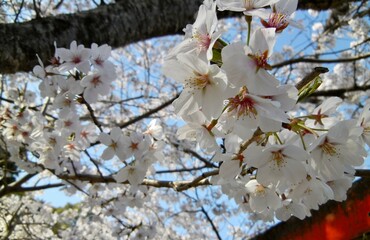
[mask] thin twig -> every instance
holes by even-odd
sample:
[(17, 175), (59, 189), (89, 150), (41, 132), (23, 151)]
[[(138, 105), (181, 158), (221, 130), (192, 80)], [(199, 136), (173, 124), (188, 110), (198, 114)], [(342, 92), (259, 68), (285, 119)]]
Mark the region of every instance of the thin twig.
[(346, 58), (326, 59), (320, 59), (302, 58), (298, 58), (285, 61), (276, 64), (271, 66), (273, 68), (279, 68), (287, 65), (304, 62), (307, 63), (337, 63), (350, 62), (362, 59), (368, 58), (370, 57), (370, 53), (368, 54), (361, 55), (354, 57), (350, 58)]
[(206, 210), (205, 210), (203, 206), (202, 205), (201, 210), (204, 214), (206, 217), (207, 221), (211, 224), (212, 228), (216, 235), (219, 240), (223, 240), (222, 239), (217, 228), (210, 217)]

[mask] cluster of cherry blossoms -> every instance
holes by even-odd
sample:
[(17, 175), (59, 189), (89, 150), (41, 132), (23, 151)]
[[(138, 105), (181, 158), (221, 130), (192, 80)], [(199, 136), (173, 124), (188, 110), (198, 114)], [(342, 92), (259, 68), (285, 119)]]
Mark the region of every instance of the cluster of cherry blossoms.
[[(341, 102), (339, 98), (329, 98), (311, 112), (299, 113), (296, 108), (298, 102), (312, 85), (308, 84), (298, 89), (292, 85), (284, 85), (270, 71), (269, 58), (272, 54), (276, 39), (289, 24), (300, 26), (290, 18), (297, 7), (297, 0), (265, 0), (261, 1), (245, 0), (205, 0), (200, 7), (195, 23), (184, 28), (185, 39), (170, 52), (164, 64), (163, 71), (165, 75), (183, 84), (183, 91), (173, 104), (175, 111), (187, 124), (178, 130), (178, 138), (196, 141), (198, 145), (205, 153), (214, 155), (213, 161), (220, 162), (219, 173), (211, 179), (212, 184), (222, 186), (223, 192), (233, 199), (245, 210), (256, 214), (263, 219), (277, 219), (286, 220), (292, 216), (302, 219), (310, 215), (310, 211), (331, 199), (342, 201), (346, 199), (346, 192), (354, 180), (355, 167), (363, 164), (366, 153), (363, 143), (369, 144), (369, 105), (365, 106), (364, 111), (358, 120), (340, 120), (333, 115)], [(243, 12), (249, 28), (247, 43), (239, 42), (228, 44), (220, 38), (222, 33), (217, 28), (218, 21), (216, 13), (216, 6), (220, 11), (227, 10)], [(251, 31), (251, 21), (256, 18), (260, 18), (262, 26)], [(265, 9), (270, 5), (271, 9)]]
[[(297, 0), (205, 0), (200, 7), (195, 23), (184, 28), (185, 39), (169, 53), (164, 63), (163, 74), (183, 84), (183, 91), (173, 104), (176, 113), (187, 123), (178, 130), (178, 139), (195, 141), (204, 153), (211, 156), (216, 172), (208, 183), (221, 187), (223, 193), (236, 202), (244, 210), (266, 220), (278, 219), (287, 221), (292, 215), (302, 219), (309, 215), (311, 210), (331, 199), (343, 202), (355, 176), (355, 167), (361, 166), (367, 153), (363, 146), (370, 145), (370, 104), (366, 105), (358, 120), (340, 120), (335, 114), (342, 100), (338, 98), (328, 98), (312, 111), (298, 111), (298, 104), (313, 88), (311, 82), (302, 87), (284, 84), (268, 71), (272, 69), (269, 63), (277, 37), (290, 25), (301, 26), (291, 18), (297, 7)], [(154, 167), (167, 162), (164, 156), (166, 148), (163, 130), (157, 121), (150, 122), (146, 130), (129, 129), (112, 123), (102, 123), (103, 116), (96, 116), (96, 110), (100, 100), (109, 98), (113, 91), (114, 81), (117, 77), (115, 66), (110, 60), (111, 46), (92, 44), (90, 49), (73, 41), (69, 48), (57, 48), (49, 66), (44, 66), (42, 60), (32, 71), (41, 81), (39, 89), (44, 102), (38, 107), (32, 105), (36, 96), (20, 89), (11, 89), (7, 93), (12, 103), (3, 102), (0, 111), (0, 139), (10, 154), (10, 160), (16, 163), (18, 167), (32, 174), (38, 172), (42, 176), (57, 176), (71, 194), (78, 190), (88, 195), (84, 211), (73, 212), (73, 216), (84, 222), (76, 231), (85, 236), (91, 226), (90, 213), (95, 214), (94, 231), (91, 236), (105, 235), (101, 222), (110, 227), (112, 217), (118, 220), (128, 214), (133, 227), (124, 227), (120, 220), (111, 230), (114, 236), (133, 235), (149, 239), (159, 231), (155, 224), (138, 217), (135, 211), (127, 211), (127, 207), (143, 208), (144, 202), (153, 197), (153, 204), (162, 205), (160, 193), (153, 193), (148, 186), (172, 188), (182, 192), (181, 186), (198, 187), (190, 181), (162, 181), (150, 178), (155, 172)], [(228, 43), (221, 39), (222, 31), (218, 29), (216, 9), (243, 12), (249, 30), (247, 42)], [(57, 224), (55, 213), (48, 209), (46, 214), (53, 220), (39, 221), (41, 228), (33, 231), (42, 232), (42, 226)], [(260, 19), (261, 28), (251, 29), (251, 21)], [(72, 230), (66, 230), (60, 235), (64, 238), (73, 235)], [(53, 236), (49, 230), (44, 236)]]
[[(96, 174), (106, 162), (112, 160), (110, 164), (114, 165), (117, 171), (108, 173), (119, 183), (125, 182), (132, 186), (131, 191), (125, 191), (126, 196), (143, 197), (139, 194), (134, 194), (141, 189), (137, 188), (148, 172), (152, 170), (151, 165), (159, 159), (163, 159), (161, 150), (163, 146), (162, 137), (162, 128), (155, 119), (149, 124), (145, 132), (123, 130), (118, 127), (109, 128), (102, 125), (95, 114), (92, 104), (96, 103), (99, 97), (109, 96), (112, 89), (112, 83), (116, 77), (115, 65), (107, 59), (111, 56), (111, 46), (92, 44), (91, 49), (78, 44), (74, 40), (68, 48), (56, 48), (55, 55), (51, 61), (51, 65), (45, 67), (39, 58), (40, 65), (34, 68), (33, 73), (42, 80), (39, 86), (40, 94), (46, 99), (40, 111), (29, 105), (26, 97), (14, 90), (12, 99), (17, 99), (16, 105), (9, 104), (2, 108), (0, 123), (1, 137), (6, 143), (7, 150), (10, 154), (10, 160), (16, 162), (19, 167), (30, 173), (43, 172), (47, 175), (54, 175), (58, 177), (75, 176), (83, 174)], [(97, 159), (92, 158), (88, 150), (97, 145), (101, 147), (94, 150), (100, 152), (101, 158)], [(90, 184), (86, 182), (75, 187), (81, 190)], [(22, 149), (27, 148), (33, 155), (26, 155)], [(82, 159), (91, 159), (87, 163)], [(87, 120), (83, 118), (87, 114)]]

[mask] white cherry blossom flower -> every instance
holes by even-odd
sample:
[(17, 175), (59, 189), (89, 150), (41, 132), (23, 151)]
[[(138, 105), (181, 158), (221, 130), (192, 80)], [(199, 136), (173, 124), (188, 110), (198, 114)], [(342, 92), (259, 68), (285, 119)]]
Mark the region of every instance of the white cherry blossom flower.
[(282, 207), (276, 210), (276, 218), (277, 218), (282, 221), (286, 221), (292, 216), (294, 216), (302, 220), (307, 216), (310, 216), (310, 214), (306, 206), (300, 203), (297, 203), (291, 200), (291, 199), (287, 199), (282, 201)]
[(131, 184), (135, 186), (139, 185), (143, 180), (144, 179), (146, 174), (147, 168), (143, 167), (141, 166), (143, 165), (135, 166), (128, 165), (120, 170), (117, 174), (113, 176), (116, 181), (120, 183), (123, 182), (127, 181)]
[(250, 180), (245, 186), (249, 195), (249, 200), (250, 206), (252, 210), (258, 213), (260, 213), (264, 211), (269, 208), (269, 209), (273, 209), (275, 210), (281, 207), (281, 200), (280, 198), (274, 190), (261, 184), (256, 181), (258, 180)]
[(354, 174), (355, 171), (353, 166), (360, 166), (363, 162), (366, 155), (366, 151), (361, 145), (350, 138), (350, 131), (346, 122), (341, 122), (329, 129), (328, 133), (322, 135), (310, 146), (308, 150), (311, 154), (313, 160), (312, 162), (312, 166), (318, 173), (322, 177), (326, 180), (329, 181), (344, 177), (344, 173)]
[(228, 84), (226, 76), (222, 70), (216, 65), (211, 65), (193, 55), (179, 54), (178, 57), (178, 61), (172, 60), (167, 61), (163, 69), (164, 74), (184, 84), (184, 89), (177, 100), (174, 103), (175, 111), (181, 116), (194, 113), (196, 111), (201, 110), (208, 119), (220, 117), (219, 116), (223, 108), (223, 101), (227, 98), (228, 90)]
[(113, 159), (112, 158), (116, 155), (117, 156), (123, 161), (125, 160), (127, 155), (126, 156), (125, 150), (126, 148), (122, 140), (123, 140), (123, 134), (120, 128), (116, 127), (111, 130), (111, 131), (109, 135), (105, 133), (101, 133), (99, 136), (99, 139), (103, 144), (107, 146), (107, 147), (103, 152), (101, 157), (105, 160)]
[(279, 1), (280, 0), (217, 0), (217, 4), (220, 11), (228, 10), (233, 11), (242, 12), (246, 15), (251, 16), (255, 16), (262, 17), (268, 15), (268, 11), (263, 8), (274, 3), (275, 3)]
[(229, 98), (226, 110), (219, 119), (218, 128), (225, 133), (232, 131), (243, 139), (249, 139), (257, 128), (260, 127), (263, 132), (272, 132), (279, 131), (281, 128), (282, 122), (289, 123), (288, 115), (280, 109), (280, 103), (269, 99), (253, 95), (249, 93), (247, 88), (243, 87), (238, 95), (232, 98)]
[(62, 118), (58, 119), (55, 123), (56, 129), (59, 129), (64, 135), (64, 133), (67, 135), (71, 133), (79, 133), (81, 129), (81, 124), (76, 113), (74, 112), (70, 112), (69, 114)]
[(164, 136), (163, 129), (158, 120), (159, 119), (154, 119), (149, 123), (148, 128), (144, 133), (149, 134), (154, 138), (158, 140), (164, 139), (163, 138)]
[(80, 82), (81, 86), (85, 87), (83, 94), (83, 96), (86, 102), (91, 103), (96, 103), (98, 98), (98, 94), (104, 96), (109, 94), (111, 90), (110, 84), (114, 79), (110, 77), (112, 76), (107, 75), (102, 72), (95, 72), (84, 77)]
[(217, 152), (216, 153), (212, 160), (216, 162), (222, 162), (222, 163), (219, 169), (219, 176), (225, 180), (230, 180), (235, 179), (236, 176), (241, 173), (243, 164), (245, 163), (244, 161), (246, 158), (245, 152), (239, 154), (240, 145), (243, 140), (236, 135), (230, 134), (226, 136), (224, 143), (224, 147), (227, 151), (225, 153)]
[(207, 153), (214, 153), (219, 148), (214, 135), (211, 131), (207, 129), (205, 116), (200, 112), (196, 112), (188, 116), (183, 117), (187, 124), (187, 125), (180, 127), (177, 132), (178, 138), (181, 140), (186, 139), (192, 141), (196, 141), (201, 149)]
[(246, 86), (251, 93), (259, 95), (274, 95), (279, 82), (276, 78), (269, 74), (266, 70), (272, 69), (267, 62), (272, 53), (273, 47), (275, 43), (275, 31), (272, 29), (258, 29), (252, 34), (249, 48), (240, 42), (231, 44), (223, 48), (222, 53), (223, 64), (221, 69), (225, 70), (227, 76), (231, 84), (232, 84), (238, 89), (243, 86)]
[(91, 46), (91, 61), (94, 67), (95, 67), (102, 71), (106, 74), (111, 76), (111, 78), (115, 79), (115, 65), (107, 59), (111, 56), (111, 52), (112, 48), (106, 44), (99, 46), (95, 43), (94, 42)]
[(283, 185), (284, 187), (300, 182), (307, 174), (304, 163), (309, 158), (309, 154), (301, 148), (293, 145), (273, 145), (275, 146), (263, 147), (249, 147), (246, 151), (247, 160), (246, 161), (248, 165), (257, 168), (257, 181), (265, 186), (272, 184), (276, 186)]
[(337, 201), (345, 201), (347, 198), (347, 192), (348, 190), (352, 185), (354, 177), (349, 176), (345, 176), (342, 178), (336, 179), (332, 181), (327, 182), (327, 185), (330, 186), (333, 191), (334, 195), (334, 200)]
[(73, 41), (70, 45), (70, 49), (62, 48), (57, 48), (56, 51), (56, 56), (60, 58), (63, 62), (60, 67), (59, 66), (60, 71), (68, 71), (73, 69), (76, 68), (80, 71), (87, 74), (88, 73), (90, 69), (90, 65), (89, 61), (90, 55), (91, 54), (90, 49), (85, 48), (83, 45), (77, 45), (77, 41)]
[(300, 183), (296, 185), (293, 189), (288, 195), (293, 201), (298, 202), (302, 201), (302, 205), (303, 204), (309, 209), (313, 209), (317, 210), (319, 206), (329, 200), (334, 198), (334, 194), (331, 188), (324, 182), (320, 180), (315, 178), (315, 176), (311, 175), (307, 175), (305, 179), (303, 179)]
[(122, 141), (124, 146), (125, 146), (125, 150), (126, 154), (128, 157), (133, 156), (136, 158), (141, 158), (141, 157), (149, 148), (151, 144), (150, 137), (141, 133), (135, 132), (130, 132), (129, 136), (124, 135), (122, 139), (120, 140)]
[(217, 40), (220, 36), (222, 32), (217, 30), (217, 24), (218, 22), (216, 12), (216, 5), (213, 1), (205, 0), (203, 4), (200, 7), (198, 13), (197, 18), (193, 25), (188, 24), (184, 30), (185, 34), (185, 40), (178, 45), (171, 51), (167, 57), (167, 59), (171, 59), (176, 58), (177, 54), (184, 53), (194, 52), (197, 56), (205, 60), (211, 60), (213, 56), (212, 48)]
[(361, 140), (369, 146), (370, 146), (370, 103), (369, 103), (364, 106), (363, 111), (360, 116), (358, 120), (357, 125), (361, 127), (363, 130), (361, 136)]
[(62, 152), (64, 157), (71, 159), (72, 161), (76, 161), (76, 162), (80, 160), (80, 155), (83, 149), (81, 145), (76, 141), (70, 141), (66, 143), (63, 148), (64, 149)]
[(281, 32), (290, 24), (296, 27), (301, 28), (302, 28), (302, 26), (291, 19), (291, 15), (296, 11), (298, 3), (298, 0), (285, 0), (283, 1), (279, 1), (271, 6), (272, 10), (272, 12), (269, 16), (267, 21), (263, 20), (264, 19), (268, 17), (261, 15), (260, 15), (263, 26), (267, 28), (274, 28), (277, 33)]
[(334, 123), (335, 119), (331, 118), (330, 115), (336, 112), (337, 107), (342, 103), (342, 99), (338, 97), (330, 97), (332, 98), (325, 99), (319, 106), (315, 108), (311, 114), (309, 116), (305, 123), (307, 127), (308, 126), (314, 128), (327, 128), (331, 127)]
[(90, 146), (91, 143), (93, 143), (98, 140), (97, 127), (93, 124), (90, 124), (83, 126), (81, 131), (80, 131), (79, 135), (76, 135), (76, 141), (77, 141), (82, 144), (82, 148), (86, 148), (86, 147)]

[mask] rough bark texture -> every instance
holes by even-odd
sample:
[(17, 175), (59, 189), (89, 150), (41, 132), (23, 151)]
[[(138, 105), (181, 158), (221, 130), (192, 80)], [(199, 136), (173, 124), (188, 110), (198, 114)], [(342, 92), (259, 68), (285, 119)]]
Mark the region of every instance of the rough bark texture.
[[(67, 47), (70, 42), (74, 40), (87, 46), (94, 42), (98, 44), (102, 44), (106, 43), (114, 47), (121, 47), (138, 41), (161, 36), (179, 33), (188, 23), (192, 23), (199, 6), (203, 0), (117, 0), (115, 4), (105, 5), (100, 6), (95, 9), (74, 14), (66, 14), (38, 19), (23, 23), (5, 24), (0, 24), (0, 73), (13, 73), (21, 71), (29, 71), (37, 64), (36, 53), (39, 54), (41, 59), (50, 59), (54, 52), (54, 47), (53, 43), (57, 42), (58, 46), (63, 47)], [(359, 0), (342, 0), (336, 1), (328, 0), (324, 1), (320, 0), (301, 0), (299, 3), (299, 9), (307, 9), (324, 10)], [(228, 13), (222, 13), (221, 17), (231, 16)]]

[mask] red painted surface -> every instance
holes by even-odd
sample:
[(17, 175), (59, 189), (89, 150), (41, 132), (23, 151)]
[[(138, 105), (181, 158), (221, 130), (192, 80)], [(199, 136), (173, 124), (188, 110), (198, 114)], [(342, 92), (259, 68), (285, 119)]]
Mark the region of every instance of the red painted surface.
[(362, 199), (348, 200), (341, 205), (338, 205), (336, 209), (331, 213), (329, 213), (323, 218), (313, 224), (308, 228), (302, 229), (298, 232), (293, 230), (289, 237), (287, 235), (285, 239), (308, 240), (346, 240), (358, 237), (365, 233), (370, 231), (370, 191), (367, 196)]

